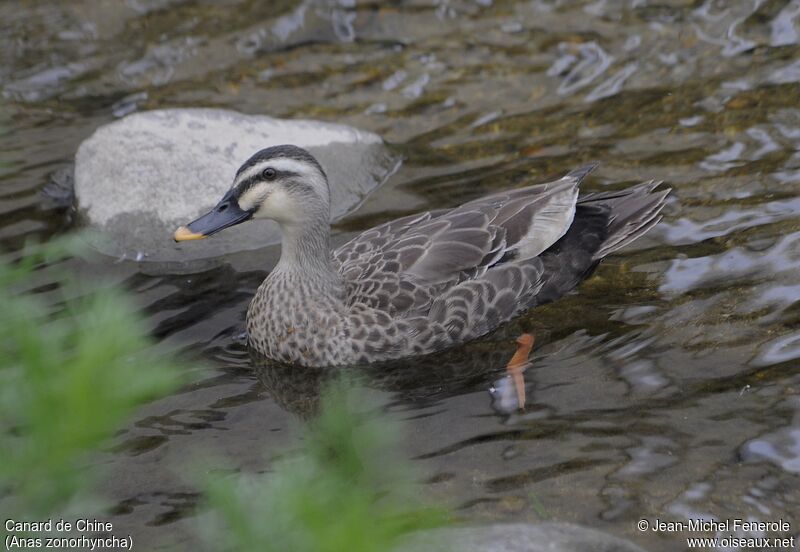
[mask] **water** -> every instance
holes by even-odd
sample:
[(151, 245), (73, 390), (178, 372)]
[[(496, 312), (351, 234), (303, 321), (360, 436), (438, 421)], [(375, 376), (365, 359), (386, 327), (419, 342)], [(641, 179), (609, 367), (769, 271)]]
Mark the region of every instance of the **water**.
[[(43, 201), (39, 194), (51, 174), (68, 167), (80, 141), (102, 124), (141, 108), (212, 106), (277, 116), (314, 118), (353, 125), (381, 134), (406, 160), (398, 174), (335, 229), (339, 238), (403, 214), (452, 205), (492, 192), (560, 174), (592, 159), (603, 163), (585, 187), (596, 191), (656, 177), (675, 188), (662, 223), (643, 239), (605, 262), (576, 294), (533, 312), (488, 338), (435, 361), (410, 361), (388, 370), (367, 372), (370, 391), (381, 397), (392, 416), (407, 420), (407, 451), (424, 475), (427, 493), (455, 504), (460, 515), (473, 521), (549, 519), (582, 523), (631, 539), (654, 551), (682, 548), (683, 535), (636, 531), (639, 518), (677, 520), (693, 517), (783, 519), (798, 524), (800, 456), (800, 309), (800, 153), (800, 2), (777, 0), (732, 2), (673, 0), (520, 1), (306, 2), (131, 0), (125, 3), (44, 1), (0, 4), (0, 85), (5, 101), (0, 112), (0, 246), (16, 251), (28, 238), (47, 239), (71, 227), (74, 214)], [(238, 340), (250, 296), (275, 261), (275, 250), (234, 257), (202, 273), (153, 275), (145, 263), (100, 261), (103, 275), (132, 289), (164, 346), (194, 355), (213, 369), (201, 383), (144, 407), (97, 462), (106, 468), (101, 487), (117, 506), (111, 519), (120, 532), (133, 534), (138, 547), (191, 539), (196, 490), (181, 473), (186, 461), (214, 450), (239, 470), (264, 470), (264, 460), (297, 443), (296, 426), (312, 411), (322, 374), (256, 366)], [(525, 330), (536, 334), (537, 347), (526, 373), (528, 410), (508, 416), (495, 411), (488, 390), (514, 352), (514, 338)]]

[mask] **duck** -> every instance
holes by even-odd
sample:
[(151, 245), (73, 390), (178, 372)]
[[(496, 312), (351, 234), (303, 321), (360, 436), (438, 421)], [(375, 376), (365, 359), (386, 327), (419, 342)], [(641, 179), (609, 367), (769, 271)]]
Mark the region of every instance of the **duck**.
[(368, 229), (331, 251), (330, 188), (324, 168), (306, 149), (293, 145), (278, 145), (259, 150), (237, 170), (231, 187), (212, 210), (173, 232), (176, 243), (201, 239), (252, 219), (267, 218), (277, 222), (281, 231), (281, 254), (278, 262), (256, 291), (246, 313), (247, 345), (256, 353), (276, 362), (311, 367), (361, 365), (431, 354), (479, 338), (530, 309), (563, 297), (590, 275), (602, 259), (641, 237), (659, 222), (669, 189), (658, 189), (661, 183), (653, 180), (620, 190), (580, 194), (579, 185), (598, 164), (592, 164), (573, 170), (556, 180), (487, 195), (452, 208), (432, 210), (401, 217)]

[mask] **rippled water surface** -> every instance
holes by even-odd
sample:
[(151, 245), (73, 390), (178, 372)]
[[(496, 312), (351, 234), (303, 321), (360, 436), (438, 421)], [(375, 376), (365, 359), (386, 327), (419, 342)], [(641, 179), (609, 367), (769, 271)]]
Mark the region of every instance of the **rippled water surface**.
[[(491, 336), (434, 362), (412, 361), (389, 370), (367, 372), (367, 384), (395, 417), (407, 420), (407, 448), (424, 475), (428, 494), (451, 502), (467, 520), (570, 520), (628, 538), (651, 550), (680, 550), (682, 536), (637, 532), (638, 518), (679, 520), (693, 517), (787, 519), (800, 528), (800, 369), (800, 1), (605, 0), (444, 0), (405, 2), (315, 1), (300, 2), (137, 0), (42, 1), (0, 3), (0, 87), (5, 100), (0, 111), (0, 246), (15, 251), (29, 238), (47, 239), (73, 226), (73, 214), (39, 195), (51, 175), (69, 167), (78, 144), (98, 126), (136, 110), (183, 106), (212, 106), (285, 117), (313, 118), (350, 124), (381, 134), (406, 161), (398, 173), (334, 230), (340, 237), (405, 213), (453, 205), (483, 194), (558, 175), (592, 159), (603, 163), (584, 188), (598, 191), (656, 177), (674, 188), (663, 222), (645, 238), (605, 261), (578, 293), (535, 311)], [(132, 289), (165, 345), (203, 358), (213, 369), (205, 381), (143, 408), (100, 460), (106, 466), (103, 488), (117, 505), (112, 521), (120, 533), (132, 533), (140, 549), (191, 538), (196, 491), (181, 473), (186, 461), (211, 449), (229, 457), (235, 468), (263, 470), (267, 458), (296, 443), (296, 425), (312, 410), (321, 375), (254, 365), (236, 336), (241, 333), (248, 300), (275, 261), (275, 249), (230, 258), (200, 273), (170, 275), (130, 261), (101, 260), (102, 273)], [(527, 412), (504, 417), (493, 408), (488, 389), (514, 351), (513, 339), (523, 330), (537, 335), (532, 368), (527, 371)], [(98, 271), (75, 262), (75, 270)]]

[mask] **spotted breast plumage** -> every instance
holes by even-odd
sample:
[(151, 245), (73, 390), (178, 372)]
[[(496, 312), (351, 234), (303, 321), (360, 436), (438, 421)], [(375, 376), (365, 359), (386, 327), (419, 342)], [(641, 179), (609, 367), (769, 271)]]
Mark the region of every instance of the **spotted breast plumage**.
[(367, 363), (431, 353), (477, 338), (532, 307), (555, 300), (577, 286), (604, 257), (632, 242), (658, 223), (668, 190), (655, 191), (660, 183), (650, 181), (623, 190), (579, 195), (579, 184), (595, 165), (580, 168), (555, 181), (485, 196), (456, 207), (407, 216), (367, 230), (336, 250), (330, 251), (329, 190), (324, 168), (306, 151), (294, 146), (276, 146), (259, 151), (239, 169), (231, 189), (213, 210), (175, 232), (176, 241), (198, 239), (254, 217), (272, 218), (282, 227), (282, 250), (279, 262), (259, 288), (247, 312), (248, 343), (258, 352), (275, 360), (309, 366), (322, 366)]

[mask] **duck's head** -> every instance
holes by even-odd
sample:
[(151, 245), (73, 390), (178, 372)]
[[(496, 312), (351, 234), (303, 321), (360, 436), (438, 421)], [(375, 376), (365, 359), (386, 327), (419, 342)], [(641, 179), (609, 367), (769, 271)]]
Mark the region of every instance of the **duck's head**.
[(231, 188), (213, 209), (187, 225), (176, 229), (174, 236), (175, 242), (202, 239), (228, 227), (256, 218), (268, 218), (285, 225), (297, 224), (312, 219), (328, 221), (330, 200), (327, 178), (323, 169), (314, 157), (307, 150), (291, 145), (282, 145), (263, 149), (246, 161), (238, 170)]

